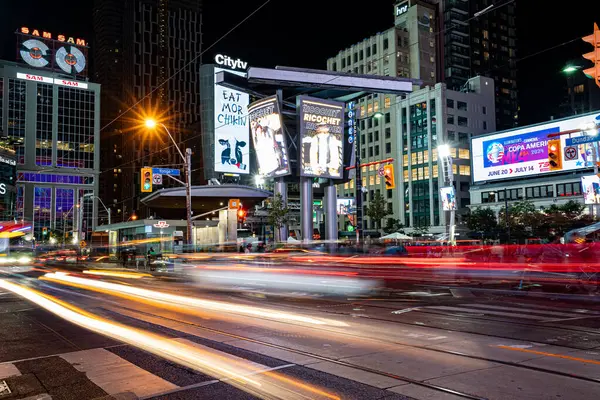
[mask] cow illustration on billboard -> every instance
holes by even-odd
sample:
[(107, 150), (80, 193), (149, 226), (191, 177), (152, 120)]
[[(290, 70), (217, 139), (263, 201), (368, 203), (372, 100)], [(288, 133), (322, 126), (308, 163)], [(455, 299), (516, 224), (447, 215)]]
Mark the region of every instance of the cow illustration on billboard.
[(224, 166), (226, 164), (233, 165), (242, 170), (246, 170), (247, 166), (243, 161), (243, 156), (241, 148), (246, 146), (246, 141), (239, 141), (235, 139), (235, 148), (233, 157), (231, 151), (231, 147), (230, 140), (220, 139), (219, 144), (226, 147), (221, 154), (221, 162)]

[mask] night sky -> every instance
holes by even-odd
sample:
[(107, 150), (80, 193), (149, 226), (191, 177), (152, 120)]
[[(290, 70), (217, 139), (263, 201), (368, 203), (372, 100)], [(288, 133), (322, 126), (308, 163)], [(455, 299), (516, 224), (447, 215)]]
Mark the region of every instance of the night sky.
[[(266, 6), (205, 53), (203, 60), (211, 63), (213, 55), (219, 52), (247, 61), (254, 66), (272, 67), (279, 65), (325, 69), (327, 58), (368, 36), (387, 29), (393, 25), (393, 0), (380, 0), (361, 3), (362, 7), (352, 7), (350, 2), (326, 0), (306, 0), (299, 2), (284, 0), (271, 0)], [(516, 1), (519, 40), (518, 45), (518, 69), (520, 105), (520, 125), (542, 122), (554, 114), (565, 93), (566, 79), (560, 71), (567, 62), (575, 59), (585, 66), (592, 66), (580, 56), (592, 49), (590, 45), (579, 40), (536, 55), (540, 51), (591, 33), (595, 16), (600, 20), (599, 8), (593, 0), (580, 0), (572, 3), (578, 7), (566, 7), (564, 3), (557, 3), (558, 9), (549, 2), (528, 1)], [(91, 10), (92, 0), (66, 3), (62, 5), (45, 0), (0, 0), (0, 59), (14, 60), (16, 50), (13, 32), (22, 25), (49, 30), (54, 34), (82, 37), (91, 42), (92, 37)], [(261, 0), (229, 1), (207, 0), (204, 7), (204, 48), (210, 46), (265, 1)]]

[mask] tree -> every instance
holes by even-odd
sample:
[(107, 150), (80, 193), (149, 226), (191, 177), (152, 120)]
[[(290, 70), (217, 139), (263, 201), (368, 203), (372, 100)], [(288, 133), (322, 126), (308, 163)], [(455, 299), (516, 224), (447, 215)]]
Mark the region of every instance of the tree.
[(277, 234), (276, 241), (282, 241), (288, 238), (281, 238), (281, 227), (288, 222), (289, 209), (284, 202), (280, 193), (277, 193), (272, 199), (271, 203), (271, 207), (269, 210), (268, 219), (268, 223), (274, 226)]
[(428, 233), (429, 233), (429, 226), (425, 224), (421, 223), (417, 223), (413, 228), (413, 234), (417, 236), (422, 236)]
[(506, 209), (504, 206), (500, 211), (498, 217), (498, 221), (500, 228), (504, 229), (507, 234), (510, 228), (510, 237), (517, 240), (527, 238), (534, 236), (539, 236), (545, 223), (544, 214), (535, 208), (535, 206), (531, 201), (525, 200), (515, 202), (508, 207), (508, 219), (506, 216)]
[(381, 220), (391, 213), (387, 210), (387, 203), (383, 196), (378, 192), (374, 197), (369, 203), (367, 210), (367, 216), (377, 223), (377, 227), (381, 227)]
[(404, 226), (400, 221), (399, 219), (389, 218), (391, 219), (387, 219), (386, 225), (383, 229), (386, 234), (389, 234), (397, 232), (404, 233), (404, 229), (403, 231)]
[(491, 238), (495, 236), (498, 225), (495, 212), (491, 209), (478, 207), (473, 209), (463, 217), (467, 225), (470, 230), (479, 234), (483, 238)]
[(542, 212), (545, 214), (544, 227), (544, 231), (543, 233), (549, 237), (557, 235), (562, 236), (567, 232), (593, 223), (594, 219), (591, 215), (583, 213), (586, 207), (585, 205), (569, 199), (567, 203), (560, 205), (553, 204)]

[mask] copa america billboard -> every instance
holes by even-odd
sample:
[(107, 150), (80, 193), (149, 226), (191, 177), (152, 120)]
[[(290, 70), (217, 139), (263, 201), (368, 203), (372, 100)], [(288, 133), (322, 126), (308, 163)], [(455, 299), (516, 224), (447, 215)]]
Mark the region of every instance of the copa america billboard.
[[(550, 170), (548, 160), (548, 134), (580, 129), (592, 123), (600, 123), (600, 114), (596, 113), (579, 117), (564, 119), (490, 135), (471, 138), (471, 149), (473, 182), (479, 182), (518, 178), (554, 172)], [(593, 150), (598, 148), (598, 142), (577, 143), (577, 138), (584, 136), (582, 131), (568, 135), (560, 135), (563, 171), (569, 171), (593, 166)]]
[[(250, 174), (250, 149), (248, 125), (248, 111), (249, 97), (247, 93), (231, 89), (215, 84), (214, 95), (214, 125), (215, 129), (214, 164), (214, 171), (219, 172), (237, 174)], [(227, 72), (245, 76), (244, 73), (228, 70)], [(215, 67), (215, 74), (224, 70)]]
[(300, 145), (300, 176), (339, 179), (343, 178), (343, 168), (344, 156), (343, 147), (345, 108), (345, 103), (304, 96), (299, 96), (297, 102)]

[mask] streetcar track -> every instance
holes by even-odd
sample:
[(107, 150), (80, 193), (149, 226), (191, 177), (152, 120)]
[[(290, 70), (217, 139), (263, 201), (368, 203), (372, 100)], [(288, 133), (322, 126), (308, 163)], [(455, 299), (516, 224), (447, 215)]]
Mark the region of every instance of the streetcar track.
[[(193, 326), (206, 331), (253, 343), (294, 353), (322, 360), (344, 366), (406, 382), (466, 398), (473, 399), (484, 399), (467, 393), (461, 393), (454, 390), (437, 385), (390, 373), (323, 356), (309, 352), (267, 342), (261, 340), (227, 332), (222, 330), (208, 327), (192, 322), (177, 318), (168, 317), (126, 307), (120, 306), (123, 309), (153, 317)], [(319, 327), (314, 329), (356, 338), (377, 342), (384, 344), (390, 344), (443, 354), (452, 355), (476, 360), (489, 362), (554, 375), (595, 383), (600, 383), (600, 379), (593, 378), (527, 365), (480, 356), (472, 355), (456, 351), (442, 349), (430, 348), (425, 346), (365, 337), (348, 333), (338, 332)]]

